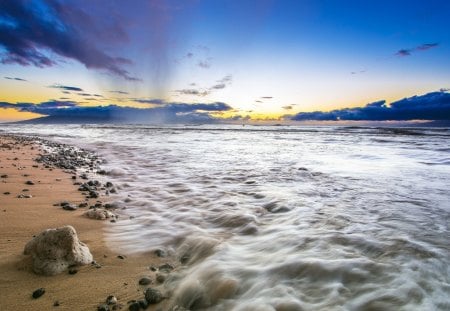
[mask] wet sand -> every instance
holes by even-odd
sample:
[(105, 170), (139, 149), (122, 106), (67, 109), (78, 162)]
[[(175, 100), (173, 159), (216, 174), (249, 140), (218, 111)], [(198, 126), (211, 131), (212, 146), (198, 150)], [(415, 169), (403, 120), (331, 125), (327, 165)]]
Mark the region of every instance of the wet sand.
[[(156, 274), (148, 268), (166, 263), (167, 259), (158, 257), (153, 253), (127, 256), (105, 245), (103, 228), (116, 225), (108, 221), (90, 219), (82, 215), (88, 208), (80, 208), (75, 211), (68, 211), (53, 205), (65, 201), (78, 204), (85, 201), (85, 197), (78, 191), (71, 174), (57, 168), (49, 169), (33, 161), (41, 151), (38, 144), (18, 141), (12, 137), (0, 136), (0, 179), (0, 310), (97, 310), (97, 306), (105, 302), (108, 295), (116, 296), (121, 309), (128, 310), (128, 301), (143, 299), (143, 293), (148, 286), (142, 286), (138, 284), (140, 277), (147, 276), (152, 279), (154, 288)], [(79, 267), (76, 274), (71, 275), (67, 271), (55, 276), (36, 275), (31, 269), (31, 257), (23, 255), (24, 246), (35, 235), (46, 229), (59, 227), (71, 224), (76, 230), (81, 241), (87, 244), (95, 260), (102, 268), (89, 265)], [(45, 288), (45, 294), (36, 300), (32, 298), (33, 291), (41, 287)], [(165, 309), (167, 300), (146, 310)], [(107, 201), (105, 197), (89, 200), (89, 204), (98, 200)], [(31, 198), (17, 198), (20, 194), (31, 195)], [(33, 181), (35, 185), (26, 185), (29, 180)], [(53, 306), (57, 301), (60, 306)], [(124, 259), (118, 258), (123, 255)]]

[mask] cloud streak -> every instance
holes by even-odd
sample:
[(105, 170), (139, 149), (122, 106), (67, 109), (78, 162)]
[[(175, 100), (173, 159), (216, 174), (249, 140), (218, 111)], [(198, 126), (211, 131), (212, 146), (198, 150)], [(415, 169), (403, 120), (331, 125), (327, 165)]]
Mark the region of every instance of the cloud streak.
[(83, 89), (79, 88), (80, 87), (68, 86), (63, 85), (55, 84), (47, 87), (52, 88), (60, 89), (66, 91), (70, 91), (83, 92)]
[(27, 82), (28, 80), (16, 77), (4, 77), (5, 79), (18, 81)]
[(395, 55), (400, 57), (411, 56), (414, 52), (421, 51), (425, 51), (439, 46), (439, 43), (425, 43), (410, 49), (401, 49), (395, 53)]
[(325, 112), (320, 111), (310, 112), (302, 112), (290, 117), (290, 119), (298, 121), (336, 121), (340, 120), (355, 121), (392, 121), (421, 120), (450, 120), (450, 93), (440, 91), (425, 94), (425, 95), (409, 97), (392, 103), (389, 105), (383, 100), (368, 104), (363, 107), (347, 108)]
[[(131, 76), (124, 66), (132, 62), (127, 59), (107, 54), (99, 47), (96, 40), (88, 35), (85, 24), (89, 24), (90, 30), (95, 32), (94, 21), (86, 12), (80, 9), (76, 9), (69, 5), (65, 5), (57, 1), (40, 2), (22, 0), (0, 1), (0, 18), (9, 22), (0, 24), (0, 46), (4, 51), (0, 56), (0, 62), (4, 64), (16, 64), (24, 66), (49, 67), (57, 64), (54, 55), (58, 55), (66, 58), (75, 60), (83, 64), (86, 68), (106, 71), (108, 73), (132, 81), (140, 80)], [(125, 36), (124, 32), (120, 25), (116, 24), (112, 29), (103, 29), (103, 32), (114, 31)], [(105, 39), (108, 35), (98, 36)]]

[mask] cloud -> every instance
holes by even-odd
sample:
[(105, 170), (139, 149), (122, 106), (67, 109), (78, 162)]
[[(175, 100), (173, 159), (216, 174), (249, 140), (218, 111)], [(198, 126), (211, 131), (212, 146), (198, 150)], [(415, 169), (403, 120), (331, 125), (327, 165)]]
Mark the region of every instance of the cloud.
[(408, 49), (401, 49), (394, 54), (401, 57), (413, 55), (412, 54), (413, 52), (420, 51), (425, 51), (436, 47), (439, 46), (439, 43), (427, 43), (414, 47), (416, 48)]
[(5, 79), (19, 81), (27, 82), (29, 80), (21, 79), (23, 78), (13, 77), (4, 77)]
[(219, 83), (225, 84), (229, 84), (231, 83), (233, 78), (232, 75), (229, 75), (231, 74), (225, 76), (221, 79), (216, 81)]
[(148, 108), (123, 107), (115, 105), (103, 106), (80, 106), (79, 103), (71, 101), (59, 101), (51, 100), (40, 104), (22, 103), (18, 103), (14, 104), (5, 102), (0, 102), (0, 108), (13, 108), (19, 111), (26, 112), (34, 112), (49, 117), (41, 122), (70, 122), (74, 123), (105, 122), (146, 123), (212, 123), (220, 121), (210, 114), (234, 110), (227, 104), (222, 102), (189, 104), (187, 103), (168, 103), (163, 106)]
[(167, 103), (162, 99), (132, 99), (134, 102), (146, 104), (163, 105)]
[(183, 89), (179, 90), (174, 91), (179, 94), (186, 95), (190, 95), (199, 96), (203, 97), (210, 94), (210, 92), (206, 90), (194, 89)]
[(289, 105), (281, 107), (286, 110), (292, 110), (293, 108), (293, 106), (292, 105)]
[(130, 94), (128, 92), (124, 91), (117, 90), (108, 91), (111, 93), (122, 94)]
[(397, 51), (395, 55), (402, 57), (406, 56), (410, 56), (411, 54), (411, 50), (407, 49), (402, 49), (398, 51)]
[(18, 64), (24, 66), (49, 67), (57, 64), (54, 55), (60, 56), (78, 61), (90, 69), (98, 69), (131, 81), (140, 80), (131, 76), (123, 66), (131, 63), (131, 61), (122, 57), (117, 57), (106, 54), (99, 45), (99, 41), (113, 41), (109, 38), (123, 38), (127, 36), (119, 23), (114, 23), (109, 27), (100, 27), (101, 19), (95, 19), (82, 9), (72, 5), (63, 4), (56, 0), (43, 2), (20, 0), (0, 1), (0, 18), (9, 21), (8, 23), (0, 23), (0, 46), (4, 51), (0, 56), (0, 62), (4, 64)]
[(210, 68), (211, 66), (210, 62), (207, 60), (202, 60), (204, 61), (199, 61), (197, 65), (201, 68), (206, 69)]
[(350, 120), (355, 121), (385, 121), (390, 120), (395, 121), (418, 120), (450, 120), (450, 93), (440, 91), (428, 93), (424, 95), (410, 97), (394, 102), (389, 105), (383, 100), (368, 104), (363, 107), (347, 108), (325, 112), (320, 111), (310, 112), (302, 112), (290, 117), (292, 120), (303, 121), (309, 120), (324, 121)]
[(436, 43), (430, 43), (426, 44), (423, 44), (417, 47), (416, 46), (416, 50), (422, 51), (430, 49), (438, 46), (440, 44)]
[(271, 96), (263, 96), (259, 98), (263, 99), (273, 99), (273, 97)]
[(217, 84), (211, 87), (210, 89), (215, 90), (224, 89), (226, 86), (226, 84), (222, 83), (218, 84)]
[[(47, 87), (51, 88), (62, 89), (62, 90), (69, 91), (83, 92), (83, 89), (79, 88), (80, 87), (68, 86), (63, 85), (55, 84)], [(63, 93), (65, 93), (64, 91)]]

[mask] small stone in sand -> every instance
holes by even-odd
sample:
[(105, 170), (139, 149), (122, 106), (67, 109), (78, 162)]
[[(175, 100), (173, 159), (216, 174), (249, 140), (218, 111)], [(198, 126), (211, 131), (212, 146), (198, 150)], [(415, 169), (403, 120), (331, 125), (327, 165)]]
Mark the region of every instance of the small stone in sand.
[(29, 180), (25, 182), (25, 184), (30, 185), (34, 185), (35, 183), (33, 181)]
[(40, 297), (45, 293), (45, 289), (44, 288), (40, 288), (36, 290), (32, 293), (32, 297), (35, 299), (39, 298)]
[(6, 195), (10, 195), (10, 192), (5, 192), (2, 194)]
[(58, 300), (54, 302), (53, 305), (55, 307), (60, 306), (60, 302)]
[(152, 283), (151, 279), (147, 277), (142, 277), (139, 281), (139, 285), (148, 285)]
[(167, 273), (170, 273), (174, 268), (173, 266), (167, 263), (164, 264), (160, 266), (159, 267), (159, 271)]
[(2, 178), (8, 178), (8, 175), (6, 174), (4, 174), (0, 176)]
[(164, 275), (160, 274), (159, 273), (156, 277), (156, 279), (158, 283), (164, 283), (164, 282), (166, 278)]
[(110, 310), (108, 306), (109, 305), (101, 304), (103, 305), (99, 305), (97, 308), (97, 311), (108, 311)]
[(107, 297), (106, 300), (106, 304), (111, 305), (116, 304), (118, 301), (116, 297), (112, 295), (111, 295)]
[(135, 302), (132, 302), (129, 306), (128, 310), (131, 311), (137, 311), (141, 310), (141, 306), (140, 306), (139, 302), (133, 301)]
[(70, 267), (68, 273), (72, 275), (77, 273), (78, 271), (75, 267), (71, 267), (71, 269)]
[(160, 291), (156, 289), (151, 288), (147, 288), (147, 289), (145, 292), (145, 297), (146, 301), (150, 304), (155, 304), (161, 302), (163, 299), (163, 297)]
[(121, 259), (125, 259), (125, 256), (121, 255), (118, 255), (117, 258)]

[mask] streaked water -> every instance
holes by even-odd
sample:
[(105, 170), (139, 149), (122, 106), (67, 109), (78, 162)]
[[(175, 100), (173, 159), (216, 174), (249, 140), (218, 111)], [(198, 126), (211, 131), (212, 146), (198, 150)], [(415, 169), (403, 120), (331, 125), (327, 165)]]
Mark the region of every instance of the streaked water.
[(127, 208), (124, 212), (135, 218), (121, 221), (108, 228), (108, 242), (131, 253), (161, 248), (181, 259), (185, 265), (166, 282), (167, 288), (173, 291), (174, 303), (197, 310), (450, 310), (450, 131), (446, 129), (392, 129), (384, 128), (208, 126), (188, 127), (102, 126), (14, 126), (2, 126), (3, 131), (43, 135), (52, 139), (95, 150), (108, 161), (104, 165), (120, 192), (114, 199)]

